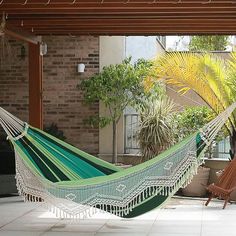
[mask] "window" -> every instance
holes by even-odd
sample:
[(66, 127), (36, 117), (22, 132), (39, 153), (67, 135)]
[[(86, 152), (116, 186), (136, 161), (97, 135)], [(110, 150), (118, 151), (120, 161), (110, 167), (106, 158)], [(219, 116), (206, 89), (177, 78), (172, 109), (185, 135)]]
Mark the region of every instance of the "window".
[(230, 157), (229, 151), (230, 149), (230, 143), (229, 136), (224, 139), (218, 142), (215, 147), (213, 153), (213, 157), (218, 158), (225, 159), (229, 159)]
[(164, 47), (166, 48), (166, 36), (157, 36), (156, 38), (163, 46)]
[(124, 150), (126, 154), (137, 154), (139, 150), (138, 142), (137, 138), (137, 134), (139, 127), (139, 115), (137, 114), (126, 114), (124, 115), (125, 129), (125, 141)]

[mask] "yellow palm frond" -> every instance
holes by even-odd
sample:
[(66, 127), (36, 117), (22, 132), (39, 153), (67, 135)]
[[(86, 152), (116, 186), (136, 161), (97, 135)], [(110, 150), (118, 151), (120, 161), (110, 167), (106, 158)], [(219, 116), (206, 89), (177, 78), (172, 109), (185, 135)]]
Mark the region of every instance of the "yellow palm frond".
[[(159, 79), (165, 79), (167, 83), (180, 87), (179, 92), (183, 94), (191, 89), (197, 93), (216, 113), (219, 113), (227, 107), (234, 101), (236, 96), (232, 89), (228, 70), (231, 74), (231, 78), (234, 74), (236, 80), (236, 54), (233, 54), (230, 62), (222, 59), (211, 54), (197, 53), (170, 52), (158, 58), (154, 62), (154, 72), (158, 80)], [(236, 120), (231, 116), (231, 125), (236, 126)], [(236, 85), (235, 90), (236, 92)]]

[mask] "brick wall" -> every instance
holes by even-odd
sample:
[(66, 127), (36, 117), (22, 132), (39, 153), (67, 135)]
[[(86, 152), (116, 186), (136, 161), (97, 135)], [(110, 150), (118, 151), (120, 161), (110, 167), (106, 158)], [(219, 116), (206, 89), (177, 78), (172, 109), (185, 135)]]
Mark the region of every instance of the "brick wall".
[[(90, 107), (83, 104), (83, 94), (76, 87), (80, 80), (87, 79), (95, 73), (99, 72), (99, 38), (90, 36), (71, 37), (67, 36), (49, 36), (43, 37), (43, 41), (47, 43), (48, 47), (48, 53), (43, 59), (44, 68), (43, 75), (43, 96), (44, 124), (48, 125), (53, 122), (57, 124), (67, 138), (66, 141), (78, 147), (83, 150), (94, 154), (98, 153), (98, 129), (93, 129), (84, 125), (83, 121), (87, 116), (98, 115), (99, 109), (98, 103), (94, 104)], [(21, 58), (21, 50), (22, 42), (11, 40), (11, 50), (13, 55), (9, 64), (4, 64), (0, 70), (0, 86), (1, 90), (0, 97), (0, 105), (19, 117), (23, 120), (28, 120), (28, 57)], [(81, 62), (86, 65), (85, 73), (81, 74), (76, 72), (76, 65)], [(27, 44), (23, 44), (26, 49), (26, 55), (28, 54), (27, 49)]]
[[(2, 57), (0, 59), (0, 106), (6, 109), (14, 114), (24, 121), (28, 121), (28, 57), (23, 55), (25, 49), (25, 55), (27, 55), (28, 47), (27, 49), (27, 44), (11, 39), (8, 39), (7, 44), (5, 40), (5, 47), (4, 60), (1, 61)], [(4, 50), (1, 48), (2, 44), (0, 43), (0, 54)], [(0, 36), (0, 42), (1, 42), (2, 38)], [(24, 48), (22, 51), (22, 46)], [(9, 50), (7, 49), (9, 46)]]
[[(68, 142), (69, 142), (90, 153), (98, 153), (98, 129), (93, 129), (84, 125), (83, 120), (87, 117), (93, 115), (98, 115), (99, 111), (98, 102), (89, 107), (83, 103), (83, 95), (76, 87), (82, 79), (87, 79), (99, 70), (99, 38), (90, 36), (71, 37), (69, 36), (49, 36), (42, 39), (48, 44), (48, 52), (44, 59), (44, 75), (43, 88), (44, 110), (44, 124), (48, 124), (54, 122), (63, 130)], [(77, 73), (76, 68), (78, 63), (84, 63), (86, 67), (85, 72), (82, 74)]]

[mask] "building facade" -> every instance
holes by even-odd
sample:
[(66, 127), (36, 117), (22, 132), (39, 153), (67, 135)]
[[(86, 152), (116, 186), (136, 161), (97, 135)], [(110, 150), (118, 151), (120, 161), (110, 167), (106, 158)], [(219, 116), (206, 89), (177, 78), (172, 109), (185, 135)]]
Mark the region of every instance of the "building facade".
[[(80, 36), (76, 37), (68, 36), (46, 36), (41, 39), (47, 44), (47, 53), (43, 58), (43, 91), (42, 95), (43, 101), (44, 126), (50, 126), (53, 122), (57, 125), (59, 129), (63, 131), (66, 141), (89, 153), (96, 154), (99, 152), (99, 130), (84, 124), (84, 119), (89, 116), (93, 115), (98, 116), (99, 112), (99, 103), (97, 102), (88, 107), (84, 102), (83, 94), (77, 87), (81, 80), (88, 79), (94, 74), (99, 72), (99, 37), (89, 36)], [(12, 113), (24, 121), (28, 121), (29, 74), (28, 67), (28, 51), (27, 44), (12, 39), (8, 39), (8, 43), (10, 50), (11, 57), (6, 60), (2, 61), (0, 69), (0, 86), (1, 90), (0, 97), (0, 106)], [(83, 62), (86, 67), (85, 72), (81, 74), (77, 72), (77, 64)]]
[[(127, 57), (131, 56), (132, 58), (131, 62), (135, 63), (139, 58), (150, 59), (154, 58), (158, 55), (165, 53), (165, 38), (153, 36), (145, 37), (147, 36), (132, 36), (128, 37), (122, 36), (101, 36), (100, 39), (100, 72), (103, 67), (111, 64), (115, 64), (120, 63)], [(130, 107), (127, 107), (124, 112), (118, 124), (117, 140), (118, 154), (118, 161), (124, 162), (128, 162), (128, 156), (138, 153), (138, 148), (137, 141), (135, 138), (135, 134), (137, 130), (138, 124), (138, 116), (136, 111)], [(112, 127), (113, 126), (109, 125), (104, 128), (100, 128), (99, 133), (99, 156), (107, 161), (111, 160), (112, 150)], [(99, 113), (101, 117), (107, 114), (107, 112), (103, 104), (100, 102)]]
[[(165, 38), (157, 37), (148, 37), (102, 36), (98, 37), (90, 36), (47, 36), (42, 38), (47, 45), (48, 50), (43, 59), (43, 99), (44, 125), (48, 126), (54, 123), (63, 131), (66, 141), (87, 152), (100, 156), (105, 159), (111, 160), (112, 148), (112, 127), (108, 126), (101, 129), (92, 127), (85, 124), (84, 121), (87, 117), (103, 115), (107, 112), (103, 104), (98, 101), (90, 106), (84, 104), (83, 94), (78, 87), (81, 81), (89, 78), (96, 73), (102, 70), (103, 67), (112, 64), (120, 63), (127, 57), (132, 55), (132, 63), (141, 58), (150, 59), (159, 54), (165, 53)], [(28, 51), (27, 44), (8, 38), (6, 42), (10, 49), (10, 53), (5, 58), (1, 57), (0, 70), (0, 106), (6, 109), (24, 121), (28, 121), (28, 97), (29, 91), (28, 80)], [(122, 157), (125, 155), (136, 154), (138, 146), (134, 136), (138, 121), (138, 116), (135, 110), (131, 108), (126, 108), (118, 126), (118, 155)], [(180, 107), (193, 105), (202, 104), (202, 101), (193, 91), (183, 97), (178, 94), (175, 88), (167, 86), (167, 93)], [(85, 73), (77, 73), (77, 65), (80, 63), (85, 64)], [(223, 57), (228, 57), (228, 53), (219, 53)]]

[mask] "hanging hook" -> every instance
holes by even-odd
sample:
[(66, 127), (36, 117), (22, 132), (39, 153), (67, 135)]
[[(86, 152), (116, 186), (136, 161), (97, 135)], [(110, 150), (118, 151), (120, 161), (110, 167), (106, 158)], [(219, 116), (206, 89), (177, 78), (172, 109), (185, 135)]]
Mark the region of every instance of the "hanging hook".
[(76, 0), (73, 0), (72, 3), (69, 4), (73, 4), (72, 5), (76, 3)]
[(21, 5), (26, 5), (28, 1), (29, 0), (25, 0), (25, 2)]
[(212, 1), (213, 0), (209, 0), (205, 2), (202, 2), (202, 4), (210, 4)]
[(2, 2), (5, 0), (1, 0), (0, 3), (0, 5), (4, 3)]
[(5, 12), (3, 12), (2, 17), (2, 21), (0, 23), (0, 35), (4, 33), (5, 27), (6, 25)]
[(51, 1), (52, 0), (48, 0), (45, 4), (45, 5), (49, 5)]
[(148, 4), (152, 4), (156, 3), (156, 0), (151, 1), (153, 2), (148, 2)]
[(172, 3), (174, 4), (178, 4), (182, 3), (182, 0), (178, 0), (175, 2)]
[(2, 20), (1, 24), (4, 28), (5, 27), (6, 21), (6, 16), (4, 11), (2, 15)]

